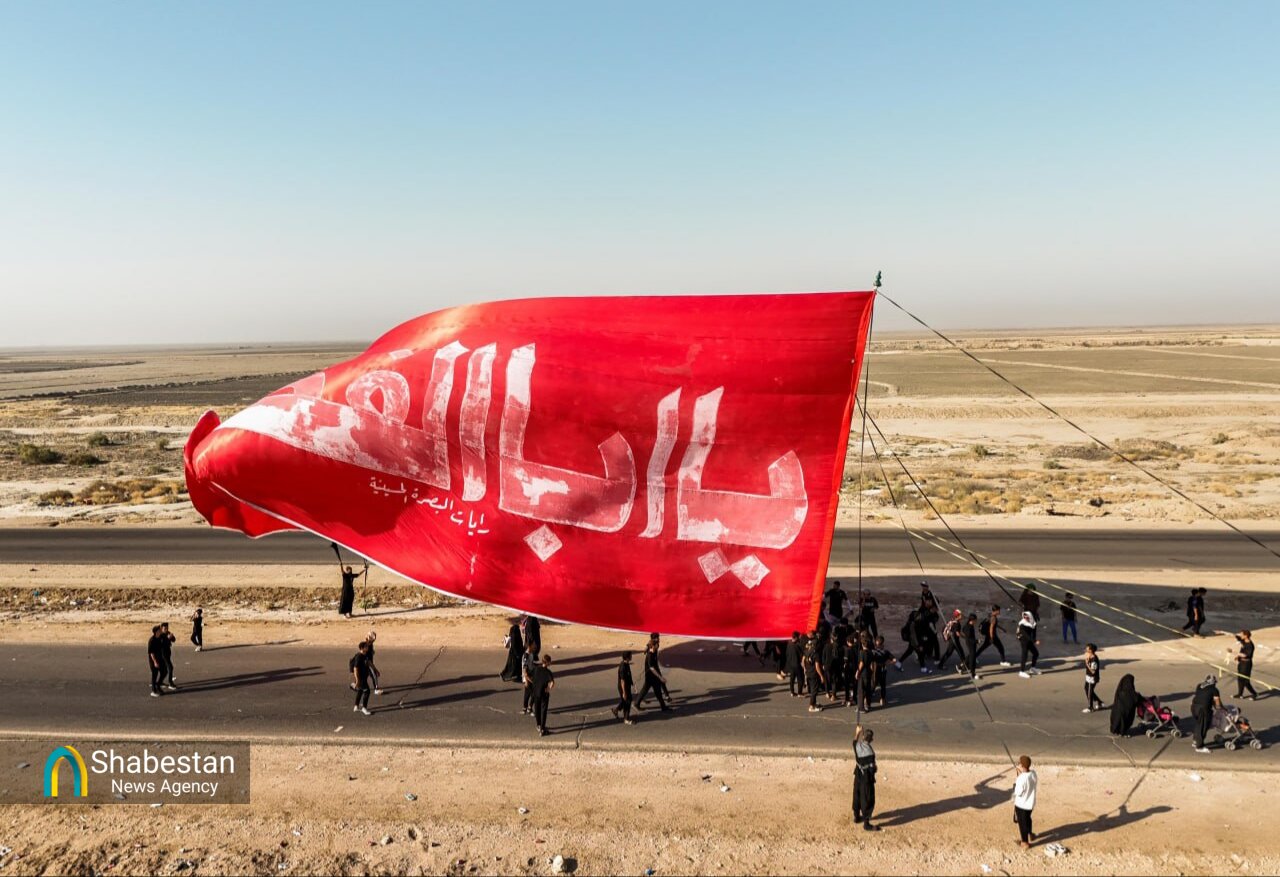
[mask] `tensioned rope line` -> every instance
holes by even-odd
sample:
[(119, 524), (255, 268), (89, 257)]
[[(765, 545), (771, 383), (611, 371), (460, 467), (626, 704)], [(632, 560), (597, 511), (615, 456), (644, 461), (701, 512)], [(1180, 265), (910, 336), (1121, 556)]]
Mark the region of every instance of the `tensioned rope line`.
[[(869, 375), (870, 363), (865, 354), (865, 345), (862, 360), (863, 382), (863, 400), (860, 406), (862, 415), (859, 456), (857, 516), (858, 548), (858, 610), (860, 617), (863, 609), (863, 483), (867, 434), (867, 422), (866, 403), (869, 385)], [(860, 674), (856, 682), (858, 689), (855, 693), (855, 717), (856, 727), (861, 727), (862, 681)], [(874, 312), (868, 323), (868, 339), (870, 338), (874, 317)], [(845, 644), (837, 643), (837, 649), (843, 649)], [(853, 401), (857, 404), (856, 384)]]
[[(1076, 608), (1079, 614), (1119, 631), (1165, 649), (1184, 658), (1188, 657), (1220, 671), (1225, 675), (1238, 677), (1242, 675), (1235, 670), (1216, 663), (1212, 659), (1193, 653), (1185, 654), (1162, 642), (1098, 616)], [(950, 549), (939, 536), (923, 531), (911, 529), (912, 536), (961, 561), (975, 566), (991, 575), (989, 571), (979, 562)], [(1012, 578), (996, 572), (995, 575), (1025, 590), (1028, 586)], [(1064, 602), (1051, 596), (1041, 594), (1043, 598), (1062, 607)], [(1277, 690), (1277, 687), (1253, 677), (1259, 683), (1271, 690)]]
[[(925, 543), (981, 570), (1008, 596), (1013, 599), (1012, 594), (997, 580), (1001, 578), (1024, 591), (1035, 589), (1024, 583), (999, 573), (994, 573), (980, 560), (982, 556), (966, 545), (942, 515), (893, 449), (874, 418), (868, 415), (868, 421), (875, 432), (886, 444), (886, 450), (895, 459), (939, 520), (955, 540), (947, 540), (936, 534), (907, 527), (907, 531), (912, 537)], [(1182, 654), (1166, 644), (1076, 607), (1078, 614), (1150, 643), (1159, 645), (1177, 654)], [(1069, 591), (1103, 607), (1167, 630), (1172, 629), (1139, 615), (1116, 608), (1092, 598), (1078, 590)], [(1193, 653), (1191, 657), (1230, 676), (1241, 676), (1238, 672)], [(1036, 591), (1041, 597), (1060, 606), (1065, 604), (1051, 596)], [(1060, 591), (1068, 592), (1065, 587), (1040, 579), (1035, 579)], [(1277, 690), (1277, 687), (1258, 678), (1259, 683), (1271, 690)], [(874, 454), (880, 454), (873, 436), (869, 436)], [(966, 553), (968, 557), (951, 550), (948, 545), (958, 548)], [(1020, 604), (1019, 600), (1014, 599), (1014, 604)], [(1174, 631), (1181, 637), (1182, 631)]]
[(878, 291), (878, 296), (883, 298), (907, 316), (1028, 399), (1075, 430), (1166, 488), (1179, 497), (1195, 506), (1206, 514), (1280, 560), (1280, 552), (1240, 528), (1176, 486), (1091, 433), (978, 357), (965, 348), (906, 309), (882, 291)]
[[(928, 505), (930, 509), (955, 540), (965, 551), (969, 551), (968, 547), (937, 508), (933, 501), (923, 489), (897, 453), (891, 447), (886, 436), (880, 429), (874, 418), (866, 414), (866, 418), (875, 432), (881, 437), (886, 449), (898, 464), (920, 496)], [(993, 584), (998, 588), (1016, 605), (1020, 605), (1020, 600), (1016, 597), (1000, 583), (998, 579), (978, 563), (974, 557), (975, 564), (984, 570)], [(879, 457), (879, 452), (875, 443), (874, 437), (870, 437), (873, 451)]]

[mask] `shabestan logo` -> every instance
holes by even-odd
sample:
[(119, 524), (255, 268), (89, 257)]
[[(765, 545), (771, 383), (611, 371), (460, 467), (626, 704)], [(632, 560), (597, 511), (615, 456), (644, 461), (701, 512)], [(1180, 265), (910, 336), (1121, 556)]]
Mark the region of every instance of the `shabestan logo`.
[(44, 797), (59, 797), (59, 769), (65, 760), (72, 775), (74, 795), (85, 798), (88, 794), (88, 774), (84, 760), (76, 749), (70, 746), (60, 746), (52, 751), (46, 760), (44, 771)]

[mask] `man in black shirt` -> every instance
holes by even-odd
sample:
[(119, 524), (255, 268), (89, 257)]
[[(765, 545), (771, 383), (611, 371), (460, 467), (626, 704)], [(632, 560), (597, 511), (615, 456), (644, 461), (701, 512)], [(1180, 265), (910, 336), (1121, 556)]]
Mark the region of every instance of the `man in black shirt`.
[(351, 687), (355, 689), (356, 693), (353, 711), (362, 713), (367, 716), (372, 714), (368, 707), (369, 697), (371, 692), (370, 685), (371, 669), (370, 671), (369, 645), (368, 641), (362, 641), (358, 646), (358, 652), (349, 660), (349, 668), (352, 674), (352, 682)]
[(158, 697), (162, 695), (161, 684), (164, 678), (165, 668), (160, 632), (161, 628), (158, 624), (152, 627), (152, 633), (148, 643), (148, 661), (151, 677), (151, 697)]
[(202, 651), (203, 641), (203, 612), (202, 608), (197, 608), (191, 618), (192, 626), (191, 641), (195, 647), (195, 651), (199, 652)]
[(875, 613), (879, 608), (877, 599), (869, 592), (864, 592), (861, 597), (860, 614), (863, 628), (869, 631), (873, 639), (878, 635), (878, 631), (876, 617)]
[(1257, 694), (1251, 683), (1251, 676), (1255, 646), (1251, 639), (1251, 630), (1242, 630), (1236, 637), (1241, 647), (1235, 656), (1238, 688), (1235, 697), (1242, 698), (1246, 689), (1248, 690), (1252, 699), (1257, 700)]
[(794, 697), (802, 696), (804, 692), (804, 680), (802, 664), (803, 643), (799, 631), (793, 631), (791, 638), (786, 645), (784, 665), (784, 671), (788, 679), (790, 695)]
[(664, 680), (661, 674), (658, 663), (658, 642), (652, 638), (646, 646), (644, 662), (644, 682), (634, 700), (634, 705), (637, 710), (643, 710), (643, 701), (652, 689), (662, 711), (671, 711), (664, 698)]
[(631, 660), (632, 656), (630, 651), (623, 651), (618, 669), (618, 683), (619, 702), (611, 711), (615, 718), (622, 717), (626, 725), (633, 725), (634, 721), (631, 717), (631, 702), (633, 694), (633, 680), (631, 670)]
[(1195, 752), (1204, 753), (1210, 752), (1205, 745), (1205, 738), (1212, 726), (1213, 710), (1222, 708), (1219, 691), (1216, 685), (1216, 677), (1209, 675), (1197, 688), (1193, 697), (1191, 709), (1192, 715), (1196, 722), (1194, 734), (1194, 740)]
[(174, 666), (172, 656), (172, 645), (176, 640), (176, 636), (170, 632), (168, 621), (160, 624), (160, 642), (162, 653), (163, 673), (167, 680), (166, 688), (176, 692), (177, 688), (174, 677)]
[(846, 592), (842, 589), (840, 581), (836, 580), (833, 584), (832, 588), (826, 592), (826, 613), (829, 617), (829, 621), (833, 626), (844, 614), (844, 605), (847, 599)]
[(818, 690), (824, 686), (821, 663), (822, 645), (819, 638), (817, 629), (810, 633), (802, 654), (802, 666), (805, 678), (805, 683), (810, 695), (809, 712), (820, 712), (821, 708), (817, 703)]
[(878, 705), (882, 707), (887, 703), (887, 688), (888, 664), (894, 660), (891, 652), (886, 648), (884, 638), (881, 634), (875, 638), (875, 646), (872, 652), (872, 659), (874, 671), (873, 689), (878, 688), (880, 692)]
[(1070, 629), (1072, 644), (1078, 644), (1076, 622), (1077, 608), (1072, 593), (1067, 593), (1061, 608), (1063, 643), (1067, 643), (1067, 634)]
[(543, 654), (540, 663), (535, 669), (533, 679), (533, 693), (536, 725), (540, 736), (545, 736), (549, 733), (547, 729), (547, 717), (550, 695), (555, 683), (554, 676), (550, 670), (551, 658), (550, 654)]

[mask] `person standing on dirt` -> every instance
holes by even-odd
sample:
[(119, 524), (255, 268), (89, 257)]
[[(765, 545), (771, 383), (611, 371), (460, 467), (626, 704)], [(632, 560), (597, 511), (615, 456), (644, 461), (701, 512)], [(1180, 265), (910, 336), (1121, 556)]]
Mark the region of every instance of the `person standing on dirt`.
[(202, 608), (197, 608), (191, 618), (192, 626), (191, 641), (194, 646), (196, 652), (202, 651), (203, 641), (203, 612)]
[(622, 718), (625, 725), (633, 725), (634, 721), (631, 717), (631, 706), (634, 689), (631, 667), (632, 655), (630, 651), (624, 651), (621, 655), (617, 679), (619, 702), (611, 711), (615, 718)]
[(1205, 744), (1207, 736), (1212, 726), (1214, 709), (1223, 709), (1215, 675), (1209, 675), (1197, 688), (1194, 694), (1191, 707), (1191, 713), (1196, 723), (1193, 742), (1195, 752), (1204, 754), (1210, 751)]
[(544, 654), (534, 672), (533, 681), (533, 695), (535, 715), (535, 720), (540, 736), (548, 736), (547, 721), (550, 695), (555, 683), (554, 676), (550, 668), (552, 660), (550, 654)]
[(1237, 691), (1235, 698), (1243, 698), (1246, 688), (1252, 699), (1257, 701), (1257, 693), (1251, 683), (1251, 675), (1253, 667), (1253, 658), (1255, 651), (1255, 645), (1252, 640), (1251, 630), (1241, 630), (1236, 637), (1241, 646), (1235, 655), (1237, 679)]
[(169, 622), (163, 622), (160, 626), (162, 657), (164, 672), (167, 679), (166, 687), (171, 691), (178, 691), (174, 675), (174, 665), (172, 657), (172, 647), (177, 637), (169, 631)]
[(160, 625), (154, 625), (147, 649), (148, 655), (148, 662), (151, 675), (151, 688), (150, 697), (159, 697), (163, 694), (161, 686), (164, 678), (165, 669)]
[(852, 806), (854, 824), (862, 824), (865, 831), (879, 831), (880, 827), (870, 823), (875, 809), (876, 755), (873, 746), (874, 732), (858, 724), (855, 728), (854, 739), (855, 771)]
[[(1024, 611), (1017, 630), (1017, 637), (1021, 648), (1020, 677), (1027, 678), (1036, 675), (1041, 675), (1041, 671), (1037, 667), (1039, 653), (1038, 626), (1032, 611)], [(1028, 657), (1031, 658), (1028, 666)]]
[(351, 687), (356, 691), (353, 712), (360, 712), (367, 716), (373, 715), (368, 708), (370, 692), (371, 663), (369, 655), (370, 644), (367, 640), (359, 643), (356, 654), (349, 660), (349, 669), (352, 675)]
[(987, 647), (994, 646), (1000, 657), (1000, 666), (1005, 667), (1011, 666), (1007, 659), (1004, 647), (999, 635), (1001, 629), (999, 621), (1001, 611), (999, 606), (992, 604), (989, 616), (982, 624), (983, 642), (977, 650), (979, 656)]
[(366, 561), (361, 572), (357, 574), (350, 565), (340, 565), (342, 581), (339, 610), (340, 617), (352, 618), (355, 598), (355, 582), (362, 575), (367, 575), (368, 565)]
[(1022, 755), (1018, 762), (1013, 797), (1015, 820), (1019, 828), (1020, 842), (1023, 849), (1029, 849), (1036, 836), (1033, 830), (1032, 815), (1036, 802), (1038, 779), (1036, 773), (1031, 766), (1030, 756)]
[(1067, 593), (1060, 608), (1062, 623), (1062, 635), (1064, 644), (1068, 642), (1067, 637), (1068, 631), (1070, 631), (1072, 644), (1078, 644), (1076, 621), (1077, 609), (1073, 594)]

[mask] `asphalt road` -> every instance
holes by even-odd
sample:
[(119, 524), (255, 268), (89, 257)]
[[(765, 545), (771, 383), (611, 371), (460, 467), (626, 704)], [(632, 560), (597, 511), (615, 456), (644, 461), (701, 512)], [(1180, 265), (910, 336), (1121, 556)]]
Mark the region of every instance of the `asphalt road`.
[[(1231, 531), (1186, 530), (1172, 526), (1162, 530), (1064, 530), (974, 529), (957, 531), (974, 550), (1015, 567), (1063, 570), (1077, 569), (1247, 571), (1275, 571), (1277, 559)], [(334, 558), (325, 541), (306, 533), (281, 533), (254, 541), (232, 532), (192, 526), (180, 528), (79, 528), (75, 527), (0, 529), (0, 563), (37, 565), (42, 563), (269, 564), (329, 564)], [(863, 565), (875, 568), (911, 568), (916, 565), (901, 529), (876, 527), (863, 530)], [(836, 532), (830, 565), (845, 568), (857, 566), (858, 538), (856, 530), (840, 528)], [(968, 565), (923, 543), (918, 548), (929, 569), (973, 569)], [(1280, 536), (1268, 535), (1263, 539), (1280, 549)]]
[[(584, 653), (554, 648), (555, 627), (548, 625), (543, 634), (557, 673), (548, 738), (538, 739), (531, 720), (520, 715), (520, 690), (498, 679), (502, 653), (460, 648), (397, 650), (392, 642), (378, 644), (385, 694), (372, 699), (374, 716), (352, 713), (346, 649), (313, 646), (297, 641), (272, 644), (218, 643), (216, 627), (209, 631), (210, 650), (197, 654), (183, 641), (175, 649), (179, 693), (149, 698), (144, 646), (0, 644), (0, 736), (55, 735), (62, 739), (112, 739), (113, 735), (162, 740), (177, 737), (332, 742), (383, 740), (556, 746), (786, 751), (793, 754), (848, 751), (855, 711), (832, 707), (814, 715), (752, 657), (743, 658), (736, 646), (694, 641), (670, 646), (662, 653), (677, 706), (670, 714), (646, 710), (633, 728), (612, 720), (618, 653)], [(992, 723), (971, 684), (953, 672), (922, 677), (917, 670), (891, 671), (888, 706), (867, 715), (883, 755), (1006, 760), (1004, 748), (1046, 762), (1091, 762), (1120, 764), (1280, 770), (1280, 761), (1270, 749), (1194, 754), (1187, 739), (1137, 737), (1116, 742), (1108, 733), (1108, 713), (1084, 714), (1079, 663), (1060, 646), (1047, 643), (1044, 676), (1021, 680), (1014, 669), (991, 668), (979, 685), (996, 722)], [(1205, 674), (1202, 665), (1155, 661), (1131, 665), (1119, 660), (1105, 664), (1102, 691), (1108, 700), (1122, 672), (1136, 672), (1139, 691), (1159, 695), (1185, 717), (1194, 685)], [(1280, 697), (1272, 695), (1245, 709), (1270, 747), (1279, 739)]]

